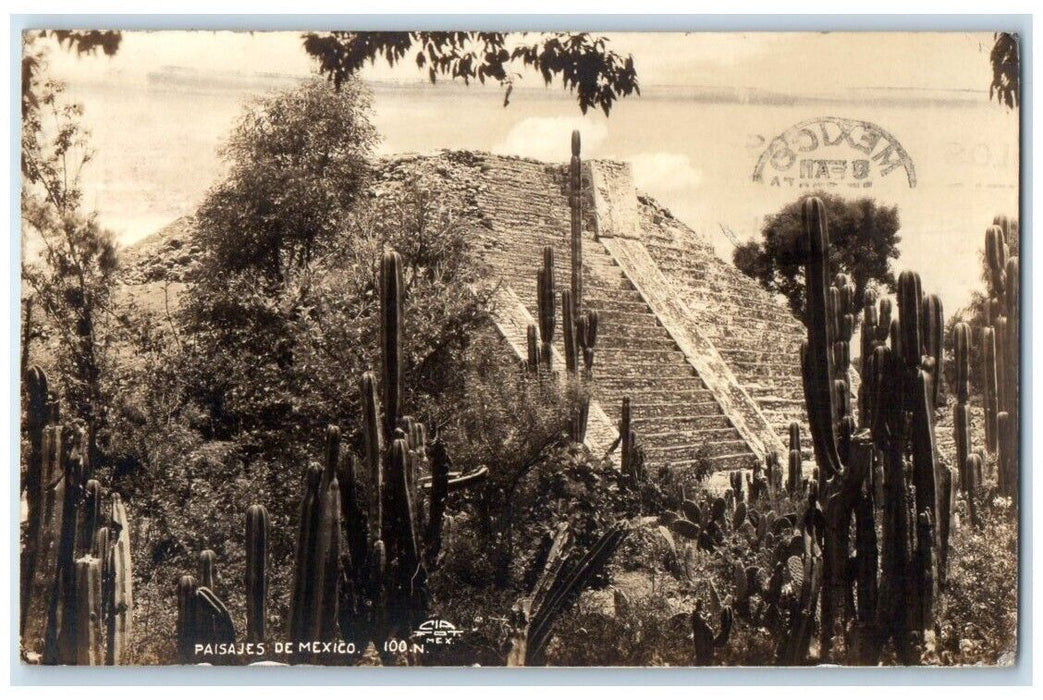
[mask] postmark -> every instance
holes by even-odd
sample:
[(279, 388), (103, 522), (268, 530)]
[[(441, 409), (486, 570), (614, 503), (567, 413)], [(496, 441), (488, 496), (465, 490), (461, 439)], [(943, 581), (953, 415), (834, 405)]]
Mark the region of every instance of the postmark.
[(903, 177), (910, 188), (917, 186), (915, 165), (906, 150), (892, 134), (872, 122), (838, 117), (827, 116), (805, 120), (790, 127), (773, 139), (759, 157), (752, 176), (753, 181), (776, 187), (838, 187), (858, 189), (870, 188), (886, 180)]

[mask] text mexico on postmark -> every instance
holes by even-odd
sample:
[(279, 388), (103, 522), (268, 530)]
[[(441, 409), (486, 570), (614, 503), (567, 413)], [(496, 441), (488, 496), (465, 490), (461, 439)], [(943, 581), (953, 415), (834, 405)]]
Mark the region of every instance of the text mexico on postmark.
[(910, 188), (916, 186), (916, 172), (912, 159), (894, 136), (879, 126), (867, 121), (835, 117), (819, 117), (800, 122), (790, 127), (773, 139), (759, 157), (753, 173), (753, 181), (777, 187), (830, 187), (869, 188), (886, 179), (904, 176)]

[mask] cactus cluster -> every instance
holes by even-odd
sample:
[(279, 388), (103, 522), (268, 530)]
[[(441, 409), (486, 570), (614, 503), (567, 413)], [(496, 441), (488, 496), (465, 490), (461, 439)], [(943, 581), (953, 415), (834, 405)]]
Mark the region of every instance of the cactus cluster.
[(984, 393), (987, 449), (998, 455), (998, 486), (1000, 494), (1016, 499), (1018, 494), (1019, 359), (1020, 293), (1019, 259), (1010, 253), (1010, 242), (1017, 234), (1018, 221), (998, 215), (986, 232), (985, 244), (988, 284), (988, 298), (985, 307), (985, 327), (983, 331), (983, 353)]
[[(794, 511), (778, 516), (772, 506), (782, 492), (768, 487), (773, 481), (767, 476), (755, 477), (736, 470), (730, 477), (731, 487), (718, 497), (704, 495), (700, 501), (685, 499), (678, 510), (661, 513), (659, 521), (663, 536), (678, 559), (687, 564), (692, 546), (717, 553), (732, 570), (732, 592), (723, 604), (712, 583), (710, 587), (716, 603), (710, 607), (722, 611), (722, 633), (728, 628), (733, 611), (754, 626), (772, 631), (776, 640), (775, 656), (780, 664), (792, 665), (804, 662), (810, 645), (822, 581), (822, 555), (815, 535), (822, 530), (821, 513), (809, 513), (803, 517)], [(715, 650), (727, 642), (727, 634), (711, 635), (704, 615), (699, 610), (692, 619), (697, 665), (713, 663)], [(729, 536), (742, 543), (742, 550), (749, 564), (734, 558), (737, 549), (726, 545)], [(806, 480), (802, 482), (803, 496), (808, 497), (816, 487), (814, 481)]]
[(89, 437), (83, 428), (71, 429), (61, 426), (58, 403), (50, 398), (45, 372), (35, 365), (26, 371), (27, 423), (30, 449), (25, 480), (28, 518), (21, 563), (20, 633), (26, 658), (48, 664), (117, 665), (124, 662), (132, 625), (133, 602), (129, 520), (119, 493), (112, 492), (107, 498), (99, 481), (92, 479), (88, 455)]
[[(549, 373), (552, 369), (552, 351), (556, 320), (556, 297), (554, 273), (554, 254), (553, 247), (547, 245), (543, 250), (542, 266), (537, 270), (537, 300), (538, 330), (532, 326), (527, 329), (528, 335), (529, 367), (535, 371), (542, 366)], [(536, 347), (539, 343), (538, 354)]]
[[(465, 474), (454, 472), (444, 443), (437, 436), (430, 442), (424, 424), (403, 413), (402, 283), (400, 259), (396, 252), (384, 254), (380, 270), (381, 373), (365, 372), (360, 379), (363, 449), (360, 459), (342, 449), (340, 427), (330, 425), (326, 430), (323, 463), (312, 463), (304, 471), (287, 631), (290, 640), (306, 642), (344, 640), (355, 642), (363, 649), (371, 641), (379, 647), (390, 637), (405, 639), (426, 616), (428, 601), (426, 586), (428, 571), (438, 563), (448, 494), (480, 484), (489, 474), (485, 466)], [(183, 576), (178, 583), (178, 650), (183, 663), (200, 659), (192, 651), (195, 646), (235, 641), (235, 625), (213, 587), (215, 556), (209, 551), (202, 553), (200, 577)], [(246, 513), (246, 632), (248, 642), (262, 642), (267, 636), (269, 512), (262, 505), (252, 505)]]
[[(593, 310), (583, 311), (582, 230), (582, 192), (580, 152), (580, 132), (572, 131), (572, 155), (569, 168), (569, 183), (571, 276), (569, 289), (560, 292), (565, 369), (571, 376), (581, 376), (585, 385), (592, 375), (598, 328), (598, 313)], [(556, 300), (553, 247), (547, 245), (543, 250), (542, 265), (537, 271), (537, 311), (538, 323), (527, 327), (527, 368), (537, 375), (541, 368), (550, 373), (556, 318)], [(590, 406), (589, 392), (584, 391), (570, 421), (570, 436), (576, 442), (584, 442)]]
[[(488, 475), (485, 466), (466, 474), (451, 472), (451, 460), (440, 437), (429, 442), (425, 425), (403, 413), (403, 375), (401, 259), (397, 253), (389, 252), (383, 256), (380, 275), (382, 334), (382, 362), (380, 378), (370, 371), (360, 378), (364, 451), (357, 469), (353, 455), (341, 454), (340, 430), (331, 426), (326, 433), (326, 465), (313, 465), (307, 470), (295, 570), (291, 637), (298, 639), (327, 639), (335, 637), (378, 643), (394, 634), (404, 638), (424, 617), (428, 604), (426, 585), (429, 570), (438, 564), (446, 502), (450, 493), (479, 484)], [(345, 544), (339, 544), (343, 524)]]
[[(219, 595), (218, 562), (217, 554), (211, 549), (200, 551), (198, 577), (189, 574), (181, 575), (176, 584), (177, 616), (175, 636), (177, 663), (188, 664), (206, 662), (233, 663), (235, 656), (222, 652), (218, 645), (234, 645), (237, 640), (236, 626), (229, 610)], [(263, 643), (266, 638), (267, 566), (270, 519), (265, 506), (256, 504), (247, 509), (245, 530), (246, 542), (246, 570), (245, 574), (247, 643)]]
[[(939, 298), (923, 295), (918, 274), (903, 271), (898, 281), (898, 318), (888, 319), (891, 307), (882, 303), (878, 313), (868, 298), (863, 315), (863, 385), (859, 431), (847, 406), (847, 386), (841, 386), (836, 367), (847, 363), (847, 317), (839, 325), (838, 308), (848, 308), (843, 290), (828, 285), (828, 233), (825, 209), (816, 197), (804, 202), (803, 214), (807, 245), (808, 338), (801, 350), (805, 397), (821, 484), (815, 484), (809, 499), (809, 515), (820, 512), (823, 580), (820, 647), (823, 660), (830, 660), (837, 628), (856, 630), (860, 642), (847, 645), (859, 649), (864, 661), (873, 661), (888, 638), (893, 640), (903, 663), (916, 660), (910, 641), (933, 629), (935, 598), (944, 581), (951, 510), (952, 472), (935, 458), (934, 417), (941, 374), (943, 314)], [(874, 521), (880, 496), (882, 546), (879, 552)], [(854, 557), (850, 557), (852, 522), (855, 530)]]
[[(579, 376), (584, 385), (584, 390), (570, 420), (570, 436), (574, 442), (581, 442), (585, 440), (590, 404), (588, 385), (593, 370), (594, 354), (598, 330), (598, 315), (596, 311), (578, 312), (572, 289), (565, 289), (560, 293), (565, 369), (570, 376)], [(556, 296), (554, 280), (554, 256), (552, 246), (546, 246), (543, 252), (543, 265), (537, 272), (537, 299), (538, 325), (527, 326), (527, 366), (529, 371), (539, 376), (541, 371), (552, 374), (552, 344), (555, 331), (556, 311)]]

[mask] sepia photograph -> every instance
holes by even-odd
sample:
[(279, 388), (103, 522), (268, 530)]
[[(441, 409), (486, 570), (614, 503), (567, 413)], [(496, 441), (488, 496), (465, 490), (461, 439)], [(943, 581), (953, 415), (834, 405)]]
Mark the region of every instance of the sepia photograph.
[(1021, 459), (1021, 36), (1000, 21), (987, 31), (530, 31), (357, 31), (341, 26), (291, 31), (72, 29), (54, 23), (20, 33), (20, 254), (20, 395), (17, 654), (23, 666), (744, 667), (1011, 667), (1019, 662)]

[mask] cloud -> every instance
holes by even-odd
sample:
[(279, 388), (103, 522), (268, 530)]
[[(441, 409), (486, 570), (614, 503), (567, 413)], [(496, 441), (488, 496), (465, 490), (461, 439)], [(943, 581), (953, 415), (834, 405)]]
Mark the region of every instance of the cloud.
[(654, 195), (658, 193), (672, 193), (699, 187), (703, 180), (702, 172), (693, 165), (689, 156), (679, 153), (653, 152), (637, 154), (626, 159), (631, 161), (635, 186)]
[(592, 157), (607, 137), (607, 127), (603, 121), (596, 121), (591, 117), (529, 117), (515, 124), (501, 141), (493, 146), (493, 151), (500, 154), (520, 156), (555, 162), (567, 161), (570, 156), (570, 142), (571, 134), (574, 129), (580, 129), (582, 140), (582, 153), (584, 157)]

